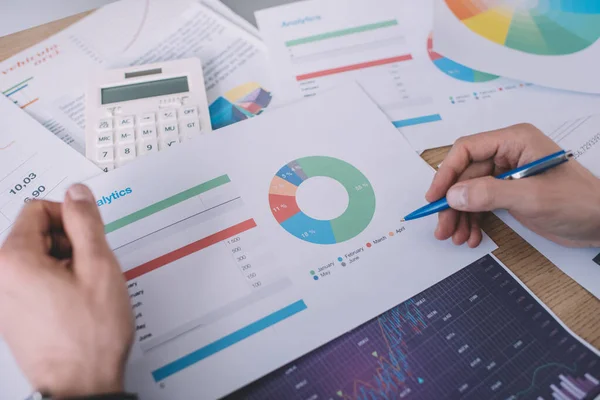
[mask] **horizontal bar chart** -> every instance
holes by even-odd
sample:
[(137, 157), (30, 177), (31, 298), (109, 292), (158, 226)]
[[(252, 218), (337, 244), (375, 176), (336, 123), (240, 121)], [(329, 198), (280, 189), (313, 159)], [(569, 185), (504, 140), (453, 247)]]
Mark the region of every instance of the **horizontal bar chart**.
[(161, 381), (213, 355), (231, 346), (292, 316), (308, 308), (303, 300), (299, 300), (240, 329), (190, 353), (152, 372), (153, 377), (156, 382)]
[(148, 206), (105, 225), (105, 233), (111, 233), (124, 227), (161, 211), (184, 201), (230, 182), (230, 178), (226, 175), (222, 175), (209, 181), (205, 182)]
[(250, 219), (198, 240), (185, 246), (163, 255), (131, 269), (125, 272), (124, 275), (127, 281), (138, 278), (143, 275), (162, 267), (187, 256), (249, 230), (257, 226), (256, 222), (252, 219)]
[(390, 64), (400, 62), (413, 60), (411, 53), (399, 56), (376, 60), (345, 66), (325, 70), (313, 72), (296, 76), (296, 81), (302, 81), (346, 72), (358, 70)]
[(285, 47), (291, 47), (303, 44), (311, 43), (334, 38), (370, 31), (379, 29), (398, 25), (398, 21), (394, 19), (365, 25), (327, 32), (287, 41), (285, 43)]
[(405, 127), (434, 122), (443, 120), (439, 114), (434, 114), (430, 115), (419, 117), (407, 119), (395, 121), (393, 121), (393, 125), (397, 128)]

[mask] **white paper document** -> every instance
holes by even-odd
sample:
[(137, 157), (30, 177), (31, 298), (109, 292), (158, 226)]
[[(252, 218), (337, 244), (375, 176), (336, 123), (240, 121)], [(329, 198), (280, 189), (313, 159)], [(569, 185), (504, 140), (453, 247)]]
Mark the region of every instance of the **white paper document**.
[[(495, 212), (502, 220), (564, 272), (595, 296), (600, 299), (600, 248), (571, 249), (556, 244), (536, 234), (525, 227), (505, 211)], [(600, 116), (591, 116), (556, 125), (550, 124), (540, 127), (544, 132), (564, 149), (573, 151), (576, 160), (591, 171), (595, 176), (600, 177)]]
[[(434, 284), (496, 248), (487, 236), (480, 248), (473, 250), (434, 239), (435, 219), (425, 219), (408, 224), (399, 222), (405, 213), (420, 206), (433, 173), (357, 85), (349, 85), (305, 101), (223, 129), (221, 134), (205, 136), (178, 149), (148, 157), (87, 182), (96, 196), (106, 226), (107, 238), (125, 272), (136, 322), (136, 339), (127, 374), (127, 390), (138, 391), (143, 399), (184, 399), (193, 394), (195, 399), (211, 399), (225, 395), (329, 341)], [(364, 131), (375, 130), (379, 139), (364, 147)]]
[(314, 1), (301, 2), (259, 11), (256, 15), (261, 34), (270, 52), (271, 71), (279, 83), (276, 89), (278, 101), (287, 101), (319, 94), (343, 82), (357, 81), (403, 133), (415, 149), (425, 149), (451, 144), (459, 137), (483, 131), (495, 129), (522, 122), (536, 123), (547, 118), (548, 113), (567, 119), (587, 115), (600, 107), (600, 97), (555, 91), (477, 71), (455, 62), (436, 51), (439, 37), (432, 35), (433, 1), (374, 0)]
[(102, 8), (57, 34), (22, 52), (0, 63), (0, 92), (32, 116), (58, 137), (83, 154), (85, 145), (84, 128), (84, 95), (87, 76), (99, 70), (110, 67), (123, 54), (137, 54), (162, 37), (161, 32), (170, 27), (177, 17), (185, 11), (191, 2), (184, 0), (176, 0), (166, 3), (160, 0), (124, 0), (106, 6)]
[(216, 129), (262, 114), (271, 103), (273, 98), (268, 71), (266, 49), (261, 41), (241, 28), (210, 9), (199, 4), (191, 4), (176, 26), (162, 40), (158, 41), (145, 52), (138, 55), (129, 55), (120, 60), (121, 66), (146, 64), (185, 58), (196, 57), (202, 61), (212, 126)]
[(600, 82), (596, 68), (600, 55), (600, 2), (594, 0), (564, 1), (520, 1), (504, 0), (489, 2), (474, 0), (441, 0), (436, 2), (435, 27), (438, 49), (456, 61), (484, 71), (550, 87), (589, 93), (600, 93)]
[(0, 115), (2, 115), (2, 128), (0, 132), (0, 243), (17, 216), (24, 204), (32, 200), (46, 198), (56, 200), (61, 200), (66, 189), (73, 183), (84, 180), (102, 173), (95, 165), (57, 139), (33, 119), (4, 97), (0, 95)]
[[(252, 34), (229, 20), (238, 21), (227, 13), (226, 7), (220, 7), (212, 0), (204, 0), (210, 7), (203, 3), (185, 0), (165, 2), (160, 0), (125, 0), (104, 7), (58, 34), (0, 63), (0, 91), (64, 141), (83, 154), (85, 145), (84, 128), (85, 89), (87, 77), (102, 69), (192, 57), (198, 57), (202, 61), (215, 129), (263, 113), (273, 98), (265, 68), (266, 56), (262, 43)], [(137, 16), (132, 23), (131, 15)]]

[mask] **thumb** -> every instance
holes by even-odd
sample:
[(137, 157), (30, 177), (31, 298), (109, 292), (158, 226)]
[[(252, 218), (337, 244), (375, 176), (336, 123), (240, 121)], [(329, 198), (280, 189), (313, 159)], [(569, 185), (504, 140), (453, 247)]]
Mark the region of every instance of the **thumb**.
[(520, 191), (519, 186), (517, 181), (509, 181), (497, 179), (491, 176), (488, 176), (479, 178), (463, 181), (456, 184), (449, 189), (446, 197), (451, 208), (461, 211), (474, 212), (491, 211), (497, 209), (510, 209), (519, 202)]
[(88, 275), (92, 275), (94, 271), (90, 271), (93, 265), (98, 265), (101, 260), (107, 257), (111, 260), (113, 259), (112, 253), (106, 241), (104, 230), (104, 226), (92, 192), (85, 185), (77, 184), (70, 187), (65, 198), (63, 205), (63, 223), (65, 232), (72, 246), (73, 254), (74, 267), (76, 274)]

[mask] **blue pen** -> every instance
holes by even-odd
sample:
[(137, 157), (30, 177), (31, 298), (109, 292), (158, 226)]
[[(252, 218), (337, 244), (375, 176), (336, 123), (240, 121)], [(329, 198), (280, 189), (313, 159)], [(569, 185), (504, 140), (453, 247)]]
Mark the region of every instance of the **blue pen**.
[[(522, 166), (518, 168), (507, 172), (496, 177), (498, 179), (505, 180), (520, 179), (536, 175), (561, 164), (568, 161), (573, 156), (572, 152), (562, 150), (558, 152), (545, 157), (538, 160)], [(404, 217), (403, 221), (408, 221), (424, 217), (450, 208), (445, 197), (439, 200), (420, 208)]]

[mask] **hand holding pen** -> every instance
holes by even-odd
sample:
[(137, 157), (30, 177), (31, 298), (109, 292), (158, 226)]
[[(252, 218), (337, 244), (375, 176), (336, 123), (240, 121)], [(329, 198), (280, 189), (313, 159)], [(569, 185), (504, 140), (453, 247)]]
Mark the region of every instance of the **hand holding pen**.
[(487, 132), (462, 138), (457, 141), (439, 169), (426, 195), (427, 202), (435, 202), (446, 196), (450, 209), (440, 212), (435, 236), (440, 240), (452, 239), (456, 245), (467, 243), (471, 247), (477, 247), (481, 241), (480, 213), (497, 209), (506, 209), (520, 222), (535, 232), (559, 244), (575, 247), (600, 246), (600, 180), (574, 160), (526, 179), (502, 180), (495, 177), (561, 151), (558, 145), (533, 126), (524, 124), (495, 131)]

